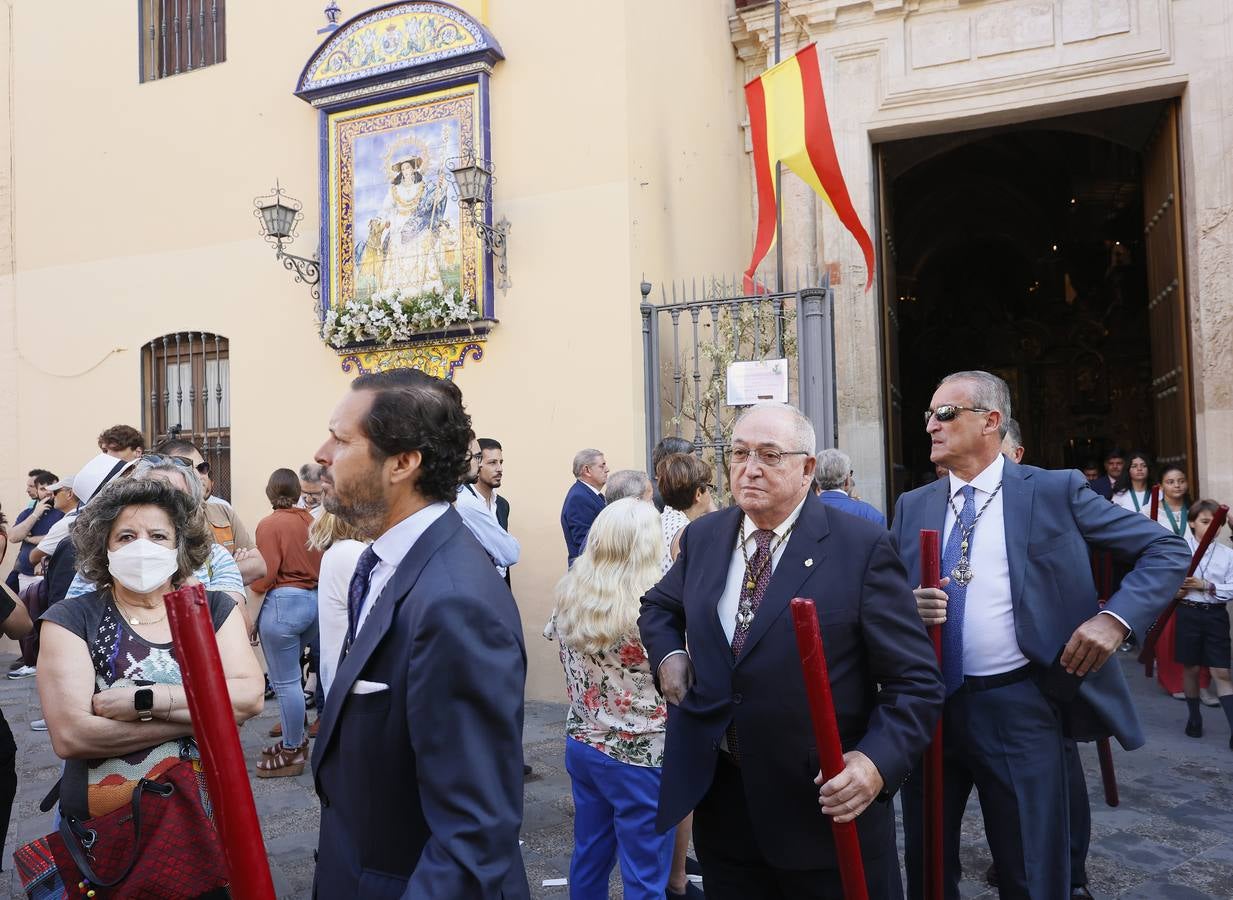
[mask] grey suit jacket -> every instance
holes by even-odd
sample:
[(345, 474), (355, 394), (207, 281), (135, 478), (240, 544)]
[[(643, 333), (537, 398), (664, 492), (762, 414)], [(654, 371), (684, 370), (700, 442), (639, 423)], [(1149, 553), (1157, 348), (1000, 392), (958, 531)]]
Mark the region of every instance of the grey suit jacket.
[[(1141, 515), (1125, 510), (1100, 497), (1079, 471), (1051, 471), (1006, 461), (1003, 477), (1003, 511), (1016, 635), (1021, 650), (1032, 662), (1048, 668), (1079, 625), (1100, 611), (1089, 559), (1089, 547), (1107, 551), (1132, 567), (1104, 608), (1122, 617), (1140, 639), (1182, 583), (1191, 556), (1185, 541)], [(1127, 751), (1140, 746), (1146, 741), (1119, 665), (1112, 661), (1085, 678), (1079, 695)], [(919, 580), (919, 529), (944, 530), (949, 479), (943, 479), (900, 496), (896, 505), (892, 529), (893, 538), (914, 582)]]

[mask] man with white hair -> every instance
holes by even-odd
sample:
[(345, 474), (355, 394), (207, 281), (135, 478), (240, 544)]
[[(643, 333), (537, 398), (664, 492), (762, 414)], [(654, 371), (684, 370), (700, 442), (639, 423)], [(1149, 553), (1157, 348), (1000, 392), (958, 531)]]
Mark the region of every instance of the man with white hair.
[[(735, 505), (695, 520), (683, 530), (676, 564), (643, 598), (639, 627), (657, 683), (670, 705), (657, 825), (666, 831), (694, 810), (694, 840), (709, 900), (837, 897), (843, 894), (830, 819), (858, 823), (870, 898), (900, 898), (893, 807), (887, 802), (929, 740), (942, 703), (942, 686), (931, 643), (918, 616), (905, 572), (884, 527), (840, 514), (811, 496), (816, 436), (809, 421), (793, 406), (759, 403), (745, 412), (735, 425), (729, 459)], [(795, 596), (817, 602), (846, 768), (823, 784), (808, 703), (788, 605)]]
[(567, 557), (569, 567), (581, 552), (591, 525), (605, 505), (603, 490), (608, 478), (608, 467), (603, 452), (588, 448), (579, 451), (574, 457), (572, 471), (576, 480), (567, 493), (561, 513), (561, 523), (567, 547)]
[(653, 503), (653, 495), (654, 487), (651, 480), (646, 473), (639, 470), (619, 470), (609, 475), (605, 488), (604, 495), (605, 503), (609, 505), (620, 499), (631, 497)]
[(843, 512), (869, 520), (885, 528), (886, 524), (885, 517), (877, 508), (866, 502), (850, 496), (853, 485), (853, 473), (850, 457), (838, 449), (825, 449), (818, 454), (813, 479), (813, 489), (820, 497), (823, 502)]

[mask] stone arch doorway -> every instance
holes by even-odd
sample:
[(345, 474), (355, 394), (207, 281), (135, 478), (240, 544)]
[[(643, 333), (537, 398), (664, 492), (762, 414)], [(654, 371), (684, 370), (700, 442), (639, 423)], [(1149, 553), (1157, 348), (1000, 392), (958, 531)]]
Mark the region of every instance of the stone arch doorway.
[(1160, 101), (996, 128), (878, 144), (881, 225), (889, 499), (934, 477), (921, 418), (938, 378), (952, 370), (979, 368), (997, 372), (1010, 383), (1029, 463), (1049, 468), (1080, 467), (1113, 447), (1145, 449), (1159, 460), (1180, 462), (1195, 479), (1189, 357), (1181, 244), (1175, 102)]

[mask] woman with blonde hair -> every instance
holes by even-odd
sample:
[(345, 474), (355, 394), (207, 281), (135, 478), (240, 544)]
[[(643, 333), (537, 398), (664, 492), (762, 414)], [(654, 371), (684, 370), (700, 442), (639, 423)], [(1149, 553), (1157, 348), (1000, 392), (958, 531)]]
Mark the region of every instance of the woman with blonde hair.
[(575, 804), (574, 847), (569, 876), (571, 899), (607, 898), (609, 873), (619, 856), (625, 898), (664, 898), (673, 846), (673, 831), (657, 835), (655, 826), (667, 714), (665, 702), (656, 689), (637, 625), (641, 596), (659, 580), (663, 542), (659, 515), (651, 504), (627, 497), (604, 508), (592, 524), (583, 553), (556, 587), (554, 620), (569, 701), (565, 758)]
[[(330, 512), (322, 512), (310, 527), (308, 545), (310, 549), (322, 552), (317, 595), (319, 642), (319, 660), (318, 675), (323, 693), (327, 696), (340, 657), (348, 626), (348, 595), (350, 582), (360, 556), (367, 545), (357, 529)], [(319, 708), (317, 716), (324, 715), (324, 708)]]

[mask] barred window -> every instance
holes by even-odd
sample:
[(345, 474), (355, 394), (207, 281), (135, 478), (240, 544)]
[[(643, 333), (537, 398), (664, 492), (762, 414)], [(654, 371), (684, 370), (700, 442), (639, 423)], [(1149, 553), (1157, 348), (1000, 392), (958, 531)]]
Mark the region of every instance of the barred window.
[(142, 351), (143, 428), (148, 446), (153, 447), (170, 436), (193, 442), (210, 465), (214, 496), (231, 500), (229, 345), (226, 337), (204, 332), (181, 332), (162, 336), (145, 344)]
[(222, 62), (226, 59), (225, 18), (225, 0), (139, 0), (139, 28), (141, 51), (141, 78), (143, 82), (155, 80)]

